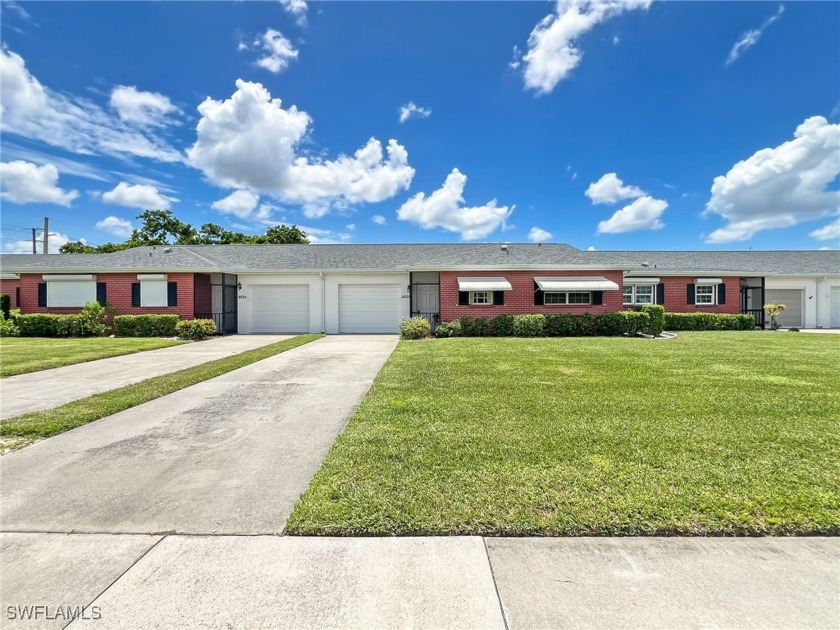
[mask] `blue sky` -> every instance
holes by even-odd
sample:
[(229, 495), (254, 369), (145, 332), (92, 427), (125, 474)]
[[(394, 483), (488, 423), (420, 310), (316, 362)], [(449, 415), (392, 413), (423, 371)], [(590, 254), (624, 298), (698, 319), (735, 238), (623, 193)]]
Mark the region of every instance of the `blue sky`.
[[(833, 2), (503, 2), (286, 2), (2, 2), (2, 251), (27, 250), (25, 229), (51, 217), (54, 244), (81, 238), (92, 244), (121, 240), (144, 207), (170, 207), (182, 220), (260, 232), (274, 222), (297, 223), (322, 242), (427, 242), (547, 240), (600, 249), (810, 249), (838, 246), (840, 147), (840, 4)], [(405, 121), (399, 112), (412, 104)]]

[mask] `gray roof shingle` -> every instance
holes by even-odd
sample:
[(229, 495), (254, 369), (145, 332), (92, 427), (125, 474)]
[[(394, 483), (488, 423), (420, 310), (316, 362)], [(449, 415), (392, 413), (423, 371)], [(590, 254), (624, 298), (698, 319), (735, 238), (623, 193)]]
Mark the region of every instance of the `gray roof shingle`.
[(387, 270), (503, 267), (557, 269), (581, 267), (655, 271), (659, 273), (704, 272), (764, 275), (816, 275), (840, 273), (840, 251), (582, 251), (565, 244), (507, 244), (506, 251), (497, 243), (478, 244), (288, 245), (201, 245), (141, 247), (108, 254), (73, 254), (51, 255), (4, 254), (0, 256), (0, 268), (4, 273), (98, 271), (226, 271), (230, 272), (300, 270)]

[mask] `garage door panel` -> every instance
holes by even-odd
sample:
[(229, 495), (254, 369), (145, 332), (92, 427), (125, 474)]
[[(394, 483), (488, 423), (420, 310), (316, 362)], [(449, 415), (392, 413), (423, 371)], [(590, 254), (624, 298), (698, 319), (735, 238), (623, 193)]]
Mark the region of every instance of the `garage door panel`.
[(257, 285), (250, 288), (251, 297), (250, 314), (250, 332), (277, 333), (291, 333), (308, 332), (310, 327), (309, 306), (309, 285)]
[(339, 285), (339, 331), (343, 333), (396, 333), (399, 329), (399, 324), (402, 318), (401, 285), (353, 285)]
[(835, 286), (830, 288), (830, 328), (840, 328), (840, 286)]
[(779, 303), (787, 306), (778, 318), (779, 322), (786, 327), (803, 327), (803, 298), (804, 290), (800, 289), (767, 289), (765, 292), (765, 303)]

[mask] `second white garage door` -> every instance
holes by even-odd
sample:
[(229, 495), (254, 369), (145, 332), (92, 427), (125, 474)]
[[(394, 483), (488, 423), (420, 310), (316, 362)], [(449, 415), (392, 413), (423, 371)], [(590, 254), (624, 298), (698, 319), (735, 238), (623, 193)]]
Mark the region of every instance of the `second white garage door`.
[(339, 333), (397, 333), (402, 316), (401, 295), (401, 285), (357, 285), (339, 285)]
[(250, 290), (250, 331), (256, 333), (292, 333), (309, 332), (310, 328), (309, 305), (309, 285), (251, 285)]
[(840, 287), (831, 287), (830, 292), (830, 328), (840, 328)]
[(803, 327), (802, 317), (803, 313), (803, 298), (804, 290), (800, 289), (767, 289), (765, 296), (765, 304), (770, 303), (780, 303), (786, 305), (785, 309), (778, 318), (783, 327)]

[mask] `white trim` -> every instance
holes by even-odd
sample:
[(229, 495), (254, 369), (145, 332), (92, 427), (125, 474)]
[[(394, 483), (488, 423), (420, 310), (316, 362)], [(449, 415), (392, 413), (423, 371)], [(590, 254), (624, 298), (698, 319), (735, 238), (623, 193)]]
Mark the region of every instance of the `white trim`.
[[(717, 295), (717, 285), (712, 282), (699, 283), (699, 282), (695, 284), (695, 302), (694, 306), (714, 306), (718, 304)], [(699, 294), (698, 289), (702, 287), (709, 287), (712, 289), (711, 296), (711, 302), (702, 302), (702, 303), (698, 301)]]
[(0, 273), (0, 280), (17, 280), (20, 278), (20, 274), (6, 273)]
[(620, 289), (618, 284), (602, 276), (580, 276), (576, 277), (535, 277), (534, 280), (542, 291), (547, 292), (565, 292), (582, 293), (596, 291), (616, 291)]
[(43, 275), (42, 278), (44, 282), (51, 282), (72, 281), (76, 282), (81, 281), (96, 281), (97, 277), (93, 274), (78, 274), (74, 275), (68, 274), (64, 274), (60, 275)]
[(656, 277), (631, 277), (627, 276), (623, 278), (624, 285), (631, 284), (660, 284), (660, 278)]
[(458, 288), (459, 292), (476, 292), (511, 291), (513, 286), (503, 277), (458, 277)]
[(700, 285), (718, 284), (722, 284), (723, 280), (720, 278), (697, 278), (695, 284)]
[(141, 281), (167, 281), (167, 274), (137, 274), (137, 279)]
[[(548, 307), (557, 306), (588, 306), (592, 305), (592, 291), (546, 291), (544, 294), (543, 305)], [(573, 294), (585, 294), (588, 298), (586, 302), (569, 302), (569, 294)], [(550, 295), (564, 295), (564, 302), (547, 302), (546, 299)]]
[[(474, 306), (492, 306), (494, 303), (494, 298), (493, 291), (489, 290), (480, 290), (476, 291), (469, 291), (469, 305)], [(486, 295), (486, 301), (480, 302), (475, 301), (475, 294), (481, 294)]]

